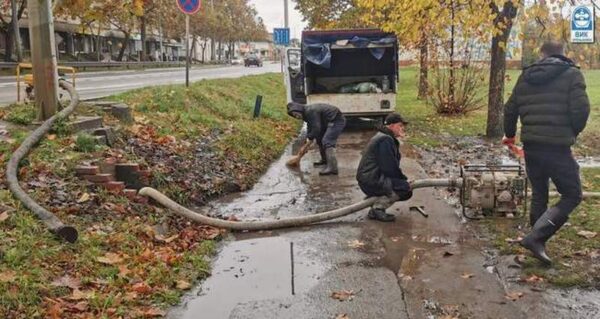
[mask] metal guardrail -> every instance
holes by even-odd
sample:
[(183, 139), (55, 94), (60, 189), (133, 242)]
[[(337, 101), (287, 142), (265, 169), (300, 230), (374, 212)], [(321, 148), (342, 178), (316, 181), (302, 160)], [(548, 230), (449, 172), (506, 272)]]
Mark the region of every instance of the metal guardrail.
[[(186, 61), (176, 61), (154, 62), (91, 62), (60, 62), (61, 65), (84, 69), (94, 67), (99, 68), (103, 68), (122, 67), (126, 68), (139, 67), (154, 67), (177, 66), (184, 66)], [(11, 69), (16, 68), (19, 63), (15, 62), (0, 62), (0, 69)]]

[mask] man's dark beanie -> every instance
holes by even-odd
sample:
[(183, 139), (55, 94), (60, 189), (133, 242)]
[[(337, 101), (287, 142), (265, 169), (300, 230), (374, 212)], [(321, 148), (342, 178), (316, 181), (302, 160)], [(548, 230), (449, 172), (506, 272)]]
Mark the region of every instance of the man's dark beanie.
[(398, 123), (401, 123), (405, 125), (408, 124), (408, 121), (404, 120), (402, 116), (399, 114), (394, 112), (387, 115), (384, 121), (384, 124), (387, 125)]

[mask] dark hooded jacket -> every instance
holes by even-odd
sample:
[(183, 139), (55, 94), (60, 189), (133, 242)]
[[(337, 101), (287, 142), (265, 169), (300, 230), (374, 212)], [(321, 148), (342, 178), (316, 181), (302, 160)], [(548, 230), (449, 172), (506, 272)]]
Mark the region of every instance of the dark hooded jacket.
[(525, 148), (541, 147), (568, 148), (575, 143), (576, 138), (586, 125), (590, 110), (584, 77), (572, 60), (560, 55), (555, 55), (541, 60), (524, 69), (515, 86), (511, 96), (505, 105), (504, 112), (504, 129), (506, 137), (514, 137), (516, 133), (517, 123), (519, 116), (522, 124), (521, 133), (521, 139), (524, 144)]
[(307, 137), (310, 141), (315, 139), (321, 140), (326, 132), (328, 123), (334, 122), (343, 118), (341, 111), (335, 106), (327, 104), (315, 104), (305, 105), (293, 102), (288, 105), (288, 113), (291, 117), (291, 112), (298, 112), (302, 114), (303, 119), (307, 124)]
[(357, 172), (356, 178), (361, 189), (367, 196), (378, 196), (389, 195), (393, 192), (401, 193), (410, 191), (410, 186), (400, 167), (401, 155), (399, 151), (399, 143), (390, 130), (383, 126), (379, 131), (368, 143), (361, 159)]

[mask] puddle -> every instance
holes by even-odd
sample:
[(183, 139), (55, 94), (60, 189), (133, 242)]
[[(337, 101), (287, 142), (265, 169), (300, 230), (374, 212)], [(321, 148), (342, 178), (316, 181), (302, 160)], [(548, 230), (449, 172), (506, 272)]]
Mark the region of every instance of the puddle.
[(580, 167), (583, 168), (600, 168), (600, 159), (598, 158), (590, 157), (587, 157), (583, 158), (577, 159), (577, 161)]
[(322, 271), (319, 264), (306, 259), (302, 254), (296, 253), (303, 248), (294, 244), (294, 276), (292, 284), (292, 267), (291, 241), (281, 237), (267, 237), (235, 241), (228, 244), (223, 248), (213, 266), (212, 275), (198, 288), (188, 294), (184, 299), (183, 305), (170, 311), (166, 318), (201, 318), (209, 318), (213, 319), (228, 318), (231, 312), (238, 303), (275, 298), (292, 297), (292, 285), (296, 294), (304, 292), (316, 284)]

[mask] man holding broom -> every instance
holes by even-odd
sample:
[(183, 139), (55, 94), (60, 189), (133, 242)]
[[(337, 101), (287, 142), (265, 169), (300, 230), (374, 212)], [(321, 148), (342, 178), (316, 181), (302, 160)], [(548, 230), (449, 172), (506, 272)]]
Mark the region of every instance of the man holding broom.
[(337, 107), (327, 104), (318, 104), (304, 105), (299, 103), (291, 102), (287, 104), (288, 115), (307, 122), (307, 141), (301, 149), (297, 158), (291, 160), (287, 164), (293, 166), (298, 164), (300, 158), (305, 154), (312, 143), (316, 140), (320, 152), (321, 160), (313, 164), (316, 166), (327, 165), (319, 174), (322, 175), (338, 175), (338, 166), (335, 152), (336, 148), (337, 140), (344, 128), (346, 123), (345, 117)]

